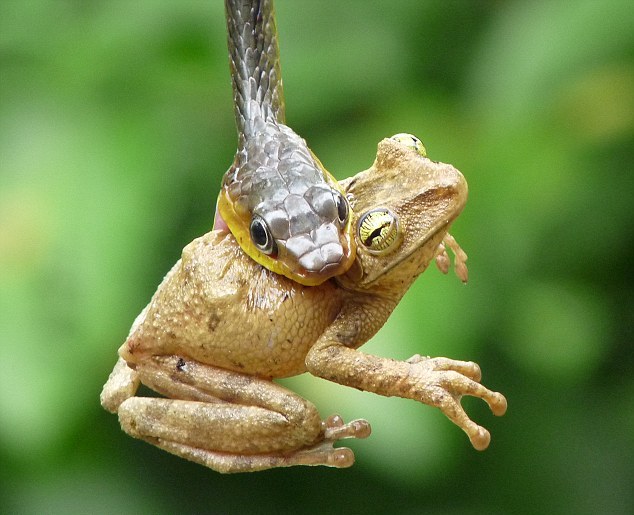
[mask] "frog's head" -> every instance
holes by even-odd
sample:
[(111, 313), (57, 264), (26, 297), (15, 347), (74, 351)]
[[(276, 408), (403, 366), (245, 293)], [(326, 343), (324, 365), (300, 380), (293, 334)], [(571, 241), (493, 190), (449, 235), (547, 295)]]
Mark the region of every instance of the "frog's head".
[(462, 174), (450, 165), (429, 160), (420, 140), (410, 135), (400, 134), (379, 143), (376, 159), (371, 168), (347, 180), (342, 183), (355, 215), (357, 251), (356, 263), (348, 273), (339, 279), (343, 286), (355, 289), (394, 288), (394, 293), (400, 297), (417, 276), (425, 269), (438, 253), (440, 244), (450, 225), (461, 212), (467, 200), (467, 184)]

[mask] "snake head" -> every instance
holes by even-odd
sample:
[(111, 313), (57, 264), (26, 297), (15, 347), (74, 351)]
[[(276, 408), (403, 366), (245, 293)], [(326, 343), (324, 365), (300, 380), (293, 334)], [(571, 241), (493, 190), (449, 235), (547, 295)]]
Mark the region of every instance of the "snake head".
[(225, 175), (218, 205), (220, 214), (244, 251), (261, 265), (304, 285), (312, 286), (320, 284), (332, 277), (345, 273), (355, 260), (355, 242), (351, 223), (352, 215), (349, 203), (337, 181), (326, 170), (318, 159), (308, 148), (305, 141), (283, 124), (262, 121), (257, 127), (257, 132), (244, 141), (231, 168)]

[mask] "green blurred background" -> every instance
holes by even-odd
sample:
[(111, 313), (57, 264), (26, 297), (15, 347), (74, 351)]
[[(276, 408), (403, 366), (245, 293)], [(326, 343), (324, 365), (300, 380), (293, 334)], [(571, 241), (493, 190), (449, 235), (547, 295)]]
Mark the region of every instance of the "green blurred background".
[(316, 403), (324, 416), (368, 417), (375, 431), (369, 440), (352, 443), (358, 459), (353, 469), (299, 468), (225, 477), (134, 440), (120, 431), (116, 417), (101, 410), (97, 399), (129, 327), (185, 244), (210, 228), (221, 175), (230, 164), (236, 144), (221, 0), (172, 1), (2, 0), (0, 8), (0, 484), (2, 513), (279, 513), (596, 513), (625, 514), (634, 511), (634, 379), (633, 320), (634, 4), (630, 1), (435, 1), (419, 0), (279, 1), (277, 7), (289, 124), (305, 137), (326, 166), (341, 179), (371, 165), (379, 139), (403, 131), (422, 137), (432, 158), (457, 165), (470, 182), (470, 200), (452, 231), (471, 258), (468, 286), (432, 268), (419, 279), (380, 334), (362, 349), (401, 360), (417, 353), (477, 361), (483, 369), (484, 384), (507, 395), (510, 411), (497, 420), (480, 400), (464, 399), (469, 414), (493, 433), (490, 449), (474, 452), (464, 434), (435, 410), (411, 401), (381, 398), (305, 376), (286, 382)]

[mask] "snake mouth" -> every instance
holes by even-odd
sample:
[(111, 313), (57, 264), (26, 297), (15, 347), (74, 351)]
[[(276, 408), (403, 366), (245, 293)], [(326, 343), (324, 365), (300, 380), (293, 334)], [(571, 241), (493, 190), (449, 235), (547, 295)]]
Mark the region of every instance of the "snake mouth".
[(355, 254), (355, 248), (346, 232), (343, 236), (333, 223), (327, 223), (309, 233), (292, 237), (286, 240), (284, 247), (288, 258), (297, 263), (298, 269), (293, 271), (297, 281), (306, 285), (317, 285), (332, 277), (346, 272), (354, 262)]
[(331, 243), (318, 248), (300, 257), (298, 260), (300, 267), (305, 271), (306, 275), (313, 275), (328, 278), (341, 273), (345, 272), (349, 254), (344, 247), (339, 244)]

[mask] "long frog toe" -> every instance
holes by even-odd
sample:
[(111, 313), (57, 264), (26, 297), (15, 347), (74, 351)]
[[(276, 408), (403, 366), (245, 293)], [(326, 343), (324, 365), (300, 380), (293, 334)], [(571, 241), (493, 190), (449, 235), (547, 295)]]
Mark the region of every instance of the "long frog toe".
[(439, 384), (446, 390), (454, 395), (458, 399), (464, 395), (475, 397), (484, 400), (489, 406), (494, 415), (499, 416), (504, 415), (507, 409), (507, 402), (505, 397), (501, 394), (491, 390), (479, 383), (480, 377), (481, 376), (479, 367), (478, 366), (476, 378), (468, 377), (463, 371), (449, 370), (441, 372), (444, 376)]
[(442, 357), (436, 357), (432, 358), (428, 356), (423, 356), (416, 354), (407, 360), (408, 363), (413, 364), (421, 363), (425, 362), (428, 370), (441, 371), (453, 370), (475, 381), (479, 382), (481, 379), (481, 370), (478, 364), (470, 361), (463, 361)]
[(363, 439), (369, 437), (371, 433), (371, 427), (368, 421), (364, 419), (356, 419), (346, 424), (340, 416), (335, 414), (322, 422), (322, 427), (324, 431), (324, 441), (334, 441), (342, 439), (351, 438)]
[(477, 428), (473, 431), (465, 431), (469, 437), (471, 443), (474, 448), (479, 451), (487, 450), (491, 439), (489, 431), (482, 427), (476, 424), (472, 424)]
[(353, 451), (345, 447), (334, 448), (332, 440), (325, 440), (312, 447), (300, 450), (288, 456), (285, 461), (285, 466), (300, 465), (306, 465), (310, 466), (319, 465), (328, 466), (338, 468), (348, 468), (354, 464), (355, 458)]
[(480, 451), (484, 450), (489, 446), (490, 440), (490, 433), (484, 428), (472, 421), (465, 412), (460, 403), (460, 396), (455, 396), (445, 393), (437, 393), (437, 406), (449, 419), (466, 433), (471, 443), (475, 449)]
[(494, 415), (501, 416), (505, 414), (507, 410), (507, 401), (504, 395), (498, 392), (490, 392), (490, 399), (485, 399)]

